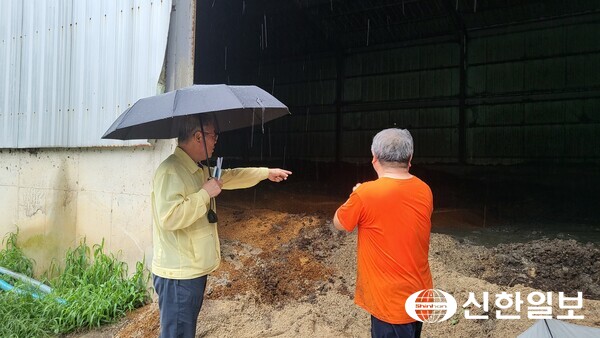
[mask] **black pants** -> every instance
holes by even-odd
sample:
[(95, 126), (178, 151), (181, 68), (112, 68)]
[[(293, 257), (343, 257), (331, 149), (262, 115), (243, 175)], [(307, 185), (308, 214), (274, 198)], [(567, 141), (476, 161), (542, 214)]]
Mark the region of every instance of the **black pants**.
[(422, 322), (418, 322), (418, 321), (406, 324), (391, 324), (380, 320), (373, 316), (371, 316), (371, 334), (372, 338), (420, 338), (422, 326)]
[(207, 280), (207, 276), (186, 280), (182, 280), (168, 279), (153, 275), (153, 281), (154, 287), (158, 295), (158, 299), (160, 315), (160, 338), (195, 338), (197, 319), (203, 302), (203, 298)]

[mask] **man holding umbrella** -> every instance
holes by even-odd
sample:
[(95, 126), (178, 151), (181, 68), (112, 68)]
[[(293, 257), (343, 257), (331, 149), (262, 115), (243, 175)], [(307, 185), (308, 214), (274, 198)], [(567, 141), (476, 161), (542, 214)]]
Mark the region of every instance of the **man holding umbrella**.
[(180, 124), (177, 149), (158, 167), (153, 180), (152, 202), (153, 214), (153, 233), (154, 251), (152, 265), (154, 286), (158, 296), (160, 313), (161, 337), (194, 337), (198, 315), (201, 308), (208, 274), (216, 270), (220, 263), (220, 248), (215, 214), (212, 208), (215, 197), (224, 189), (238, 189), (250, 187), (267, 178), (274, 182), (281, 182), (293, 173), (288, 170), (264, 168), (250, 168), (224, 169), (220, 178), (210, 178), (209, 167), (198, 164), (211, 157), (218, 139), (218, 135), (214, 121), (205, 115), (201, 118), (197, 115), (186, 116)]
[[(194, 337), (198, 315), (202, 305), (207, 276), (218, 268), (221, 259), (214, 204), (214, 198), (224, 189), (237, 189), (250, 187), (265, 179), (277, 182), (285, 180), (292, 173), (286, 170), (263, 168), (246, 168), (223, 170), (217, 178), (211, 178), (208, 163), (218, 139), (218, 131), (229, 131), (261, 124), (264, 132), (264, 123), (289, 114), (288, 108), (273, 96), (257, 86), (218, 85), (196, 85), (153, 96), (140, 99), (117, 118), (101, 138), (122, 140), (178, 138), (178, 146), (173, 154), (163, 161), (157, 169), (153, 181), (152, 201), (153, 217), (153, 252), (152, 271), (159, 300), (161, 337)], [(204, 160), (208, 161), (206, 166), (199, 164)]]

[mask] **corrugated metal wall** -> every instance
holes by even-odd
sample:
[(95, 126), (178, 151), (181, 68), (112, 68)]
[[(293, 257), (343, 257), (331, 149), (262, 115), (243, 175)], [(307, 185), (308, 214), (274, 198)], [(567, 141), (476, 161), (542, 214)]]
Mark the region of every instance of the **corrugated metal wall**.
[(458, 148), (458, 109), (445, 101), (452, 100), (458, 95), (459, 59), (458, 45), (453, 43), (440, 43), (433, 45), (422, 45), (391, 48), (380, 51), (367, 51), (351, 55), (346, 62), (346, 79), (343, 99), (349, 104), (344, 108), (343, 121), (343, 160), (355, 162), (370, 160), (370, 146), (373, 136), (382, 129), (393, 127), (409, 128), (415, 140), (415, 158), (426, 158), (430, 161), (442, 162), (455, 161)]
[(159, 91), (158, 82), (165, 55), (172, 0), (143, 1), (91, 0), (33, 1), (3, 1), (0, 20), (0, 148), (70, 147), (143, 144), (144, 141), (117, 142), (99, 139), (116, 117), (139, 98), (155, 94)]
[[(283, 152), (288, 158), (326, 161), (336, 161), (336, 89), (338, 72), (342, 66), (341, 120), (340, 160), (354, 162), (370, 161), (370, 146), (373, 136), (382, 129), (396, 126), (410, 129), (415, 139), (416, 151), (422, 160), (440, 162), (455, 162), (458, 151), (458, 111), (456, 97), (458, 93), (458, 45), (451, 43), (440, 44), (390, 48), (383, 50), (354, 52), (343, 57), (343, 65), (336, 61), (336, 56), (308, 56), (271, 65), (263, 69), (260, 85), (274, 91), (275, 95), (289, 106), (292, 114), (289, 118), (273, 121), (267, 140), (270, 155), (279, 157)], [(448, 107), (439, 102), (453, 100)], [(255, 133), (255, 139), (264, 137), (259, 133)], [(226, 145), (222, 145), (226, 151), (231, 149)], [(250, 155), (255, 156), (256, 149)], [(265, 151), (266, 147), (257, 149)]]
[[(467, 25), (460, 25), (461, 20), (438, 35), (402, 42), (349, 47), (334, 40), (340, 35), (322, 36), (332, 48), (303, 51), (299, 53), (277, 53), (277, 45), (269, 52), (239, 43), (227, 51), (242, 50), (240, 57), (223, 56), (223, 46), (215, 42), (198, 51), (198, 58), (208, 60), (199, 73), (213, 82), (257, 84), (273, 94), (289, 106), (292, 116), (277, 120), (265, 126), (265, 133), (258, 129), (222, 138), (219, 146), (224, 156), (257, 159), (266, 156), (321, 161), (370, 162), (370, 144), (375, 133), (389, 127), (409, 128), (415, 139), (415, 162), (478, 164), (503, 164), (529, 162), (555, 163), (600, 162), (600, 117), (600, 77), (596, 75), (600, 66), (600, 17), (598, 12), (582, 12), (549, 17), (540, 16), (526, 21), (517, 18), (525, 14), (522, 10), (505, 8), (500, 13), (516, 16), (514, 20), (502, 18), (497, 25), (483, 22), (494, 19), (487, 14), (499, 12), (465, 13)], [(428, 29), (410, 26), (413, 36)], [(213, 34), (211, 25), (205, 24), (205, 35)], [(253, 30), (251, 25), (237, 27), (244, 32)], [(224, 66), (222, 60), (244, 60)], [(332, 18), (322, 13), (317, 15), (326, 22)], [(222, 16), (217, 24), (228, 21)]]
[(219, 140), (220, 154), (229, 157), (242, 157), (261, 159), (265, 157), (274, 158), (292, 157), (296, 159), (309, 159), (325, 161), (330, 161), (335, 158), (335, 145), (336, 117), (335, 108), (337, 68), (335, 58), (328, 56), (311, 57), (282, 60), (282, 63), (275, 63), (260, 67), (257, 74), (253, 74), (255, 81), (243, 80), (239, 83), (255, 83), (262, 88), (273, 94), (290, 108), (292, 115), (265, 124), (265, 131), (259, 126), (246, 132), (236, 131)]
[[(600, 79), (596, 74), (600, 66), (600, 23), (592, 22), (570, 22), (564, 25), (560, 21), (532, 26), (524, 25), (512, 27), (508, 33), (492, 29), (478, 31), (467, 41), (465, 103), (465, 162), (473, 164), (492, 164), (530, 162), (597, 162), (600, 157)], [(375, 133), (382, 129), (396, 126), (409, 129), (415, 139), (415, 162), (460, 162), (460, 44), (450, 41), (372, 50), (355, 51), (343, 56), (341, 120), (341, 161), (364, 162), (370, 160), (370, 144)], [(289, 106), (293, 115), (285, 121), (274, 122), (262, 146), (254, 147), (264, 152), (266, 143), (271, 156), (285, 155), (292, 158), (332, 161), (336, 156), (336, 80), (339, 64), (333, 56), (317, 58), (308, 55), (270, 65), (259, 82)], [(254, 139), (264, 137), (259, 133), (255, 133)]]
[(600, 78), (596, 75), (600, 67), (600, 24), (596, 21), (536, 29), (522, 28), (518, 31), (495, 35), (485, 34), (472, 39), (469, 46), (467, 76), (469, 104), (467, 111), (467, 145), (469, 161), (473, 163), (510, 163), (530, 161), (543, 162), (594, 162), (600, 159), (600, 100)]
[[(330, 160), (335, 157), (335, 110), (337, 67), (335, 59), (329, 56), (320, 56), (311, 58), (300, 58), (288, 64), (280, 65), (270, 65), (264, 76), (260, 79), (260, 83), (268, 83), (269, 78), (276, 79), (275, 95), (292, 107), (292, 116), (286, 120), (276, 121), (273, 125), (274, 132), (271, 137), (275, 145), (285, 145), (286, 156), (301, 159)], [(289, 131), (285, 134), (279, 132), (280, 128)]]

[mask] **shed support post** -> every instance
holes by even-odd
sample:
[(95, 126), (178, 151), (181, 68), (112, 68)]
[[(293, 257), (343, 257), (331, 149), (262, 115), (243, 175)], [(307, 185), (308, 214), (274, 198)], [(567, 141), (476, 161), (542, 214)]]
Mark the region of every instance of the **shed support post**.
[(194, 60), (195, 56), (194, 49), (195, 44), (196, 0), (173, 0), (170, 22), (167, 47), (166, 64), (166, 91), (173, 91), (173, 90), (193, 85), (194, 69)]
[(341, 51), (339, 51), (336, 56), (336, 95), (335, 102), (336, 120), (335, 127), (336, 125), (335, 136), (335, 162), (338, 167), (341, 165), (342, 155), (342, 141), (343, 119), (343, 114), (342, 110), (343, 102), (344, 71), (344, 53)]
[(467, 126), (466, 119), (466, 99), (467, 81), (466, 77), (467, 65), (466, 55), (467, 49), (467, 35), (461, 32), (460, 37), (460, 47), (459, 68), (460, 66), (459, 75), (459, 103), (458, 112), (459, 116), (458, 137), (458, 162), (461, 164), (467, 164), (467, 141), (466, 143), (467, 135), (466, 130)]

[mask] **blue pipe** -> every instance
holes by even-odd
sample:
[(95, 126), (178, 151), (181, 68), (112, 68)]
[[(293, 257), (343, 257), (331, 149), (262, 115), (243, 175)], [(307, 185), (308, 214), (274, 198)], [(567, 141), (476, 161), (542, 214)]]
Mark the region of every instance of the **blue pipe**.
[[(33, 298), (37, 299), (41, 299), (43, 297), (38, 294), (39, 293), (32, 292), (28, 292), (15, 287), (4, 280), (0, 278), (0, 289), (7, 291), (14, 291), (20, 294), (30, 294)], [(65, 304), (68, 303), (64, 299), (57, 297), (55, 300), (61, 304)]]
[[(6, 291), (10, 291), (13, 290), (18, 293), (21, 294), (27, 293), (26, 292), (17, 288), (5, 281), (1, 279), (0, 280), (0, 289), (2, 289)], [(31, 294), (33, 298), (40, 299), (40, 296), (36, 293), (31, 292), (30, 294)]]
[(37, 288), (41, 291), (45, 293), (51, 293), (52, 289), (48, 286), (38, 281), (21, 274), (12, 271), (0, 266), (0, 274), (5, 274), (11, 277), (15, 278), (32, 285)]

